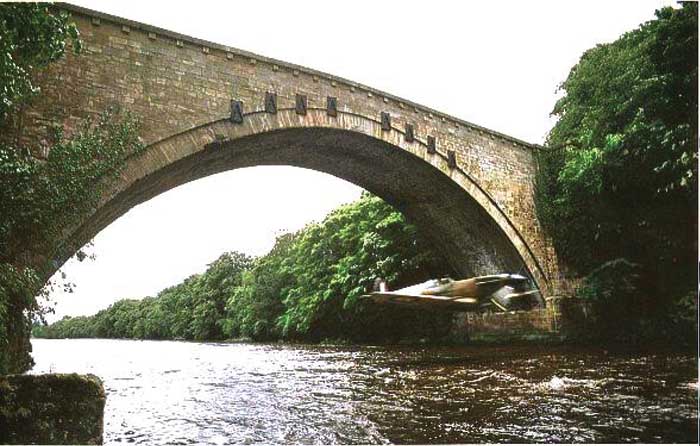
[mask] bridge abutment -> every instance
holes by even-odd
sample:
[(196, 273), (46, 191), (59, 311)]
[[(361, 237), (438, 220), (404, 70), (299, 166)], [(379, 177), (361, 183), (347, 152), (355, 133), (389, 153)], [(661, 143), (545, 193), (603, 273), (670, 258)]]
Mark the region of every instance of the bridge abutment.
[(593, 325), (595, 315), (589, 302), (569, 296), (558, 296), (546, 298), (546, 307), (524, 311), (469, 313), (455, 313), (450, 337), (459, 342), (472, 343), (538, 342), (547, 341), (556, 342), (586, 339), (590, 336), (590, 329)]

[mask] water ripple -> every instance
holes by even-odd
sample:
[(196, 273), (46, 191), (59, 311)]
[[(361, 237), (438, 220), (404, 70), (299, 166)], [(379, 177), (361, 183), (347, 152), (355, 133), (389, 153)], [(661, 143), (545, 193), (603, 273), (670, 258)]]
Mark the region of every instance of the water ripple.
[(32, 373), (59, 372), (95, 373), (103, 378), (108, 397), (105, 415), (105, 444), (317, 444), (465, 443), (696, 442), (698, 405), (697, 357), (678, 355), (613, 355), (583, 350), (510, 347), (506, 348), (306, 346), (99, 340), (32, 340), (37, 364)]

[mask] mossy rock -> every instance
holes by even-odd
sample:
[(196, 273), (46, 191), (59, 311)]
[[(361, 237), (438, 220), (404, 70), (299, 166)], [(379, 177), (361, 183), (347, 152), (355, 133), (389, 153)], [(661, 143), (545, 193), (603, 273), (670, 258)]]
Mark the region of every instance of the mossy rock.
[(102, 382), (96, 375), (60, 374), (49, 374), (45, 375), (16, 375), (0, 376), (0, 444), (102, 444), (104, 407), (106, 398)]

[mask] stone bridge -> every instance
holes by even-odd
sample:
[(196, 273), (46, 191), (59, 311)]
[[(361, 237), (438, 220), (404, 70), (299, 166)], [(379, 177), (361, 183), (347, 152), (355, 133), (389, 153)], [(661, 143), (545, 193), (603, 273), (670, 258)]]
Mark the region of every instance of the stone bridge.
[[(99, 208), (78, 227), (65, 231), (73, 252), (133, 206), (186, 182), (226, 170), (255, 165), (291, 165), (325, 172), (359, 185), (395, 206), (430, 239), (457, 273), (466, 276), (506, 271), (528, 273), (547, 296), (557, 291), (558, 259), (537, 221), (533, 199), (536, 146), (354, 82), (314, 70), (71, 5), (57, 5), (71, 13), (81, 33), (83, 51), (78, 55), (70, 53), (41, 74), (42, 95), (22, 111), (20, 140), (37, 148), (47, 141), (49, 125), (60, 124), (70, 133), (81, 121), (119, 103), (140, 118), (146, 151), (127, 160), (127, 165), (119, 180), (103, 195)], [(229, 194), (251, 194), (252, 190), (231, 190)]]

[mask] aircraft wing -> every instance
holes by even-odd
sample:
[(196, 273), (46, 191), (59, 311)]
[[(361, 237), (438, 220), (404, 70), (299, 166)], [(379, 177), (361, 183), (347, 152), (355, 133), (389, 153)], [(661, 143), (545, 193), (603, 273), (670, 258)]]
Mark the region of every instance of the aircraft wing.
[(396, 304), (431, 307), (441, 306), (453, 309), (472, 309), (478, 307), (479, 299), (471, 297), (451, 297), (435, 295), (428, 295), (400, 292), (376, 292), (362, 297), (379, 304)]

